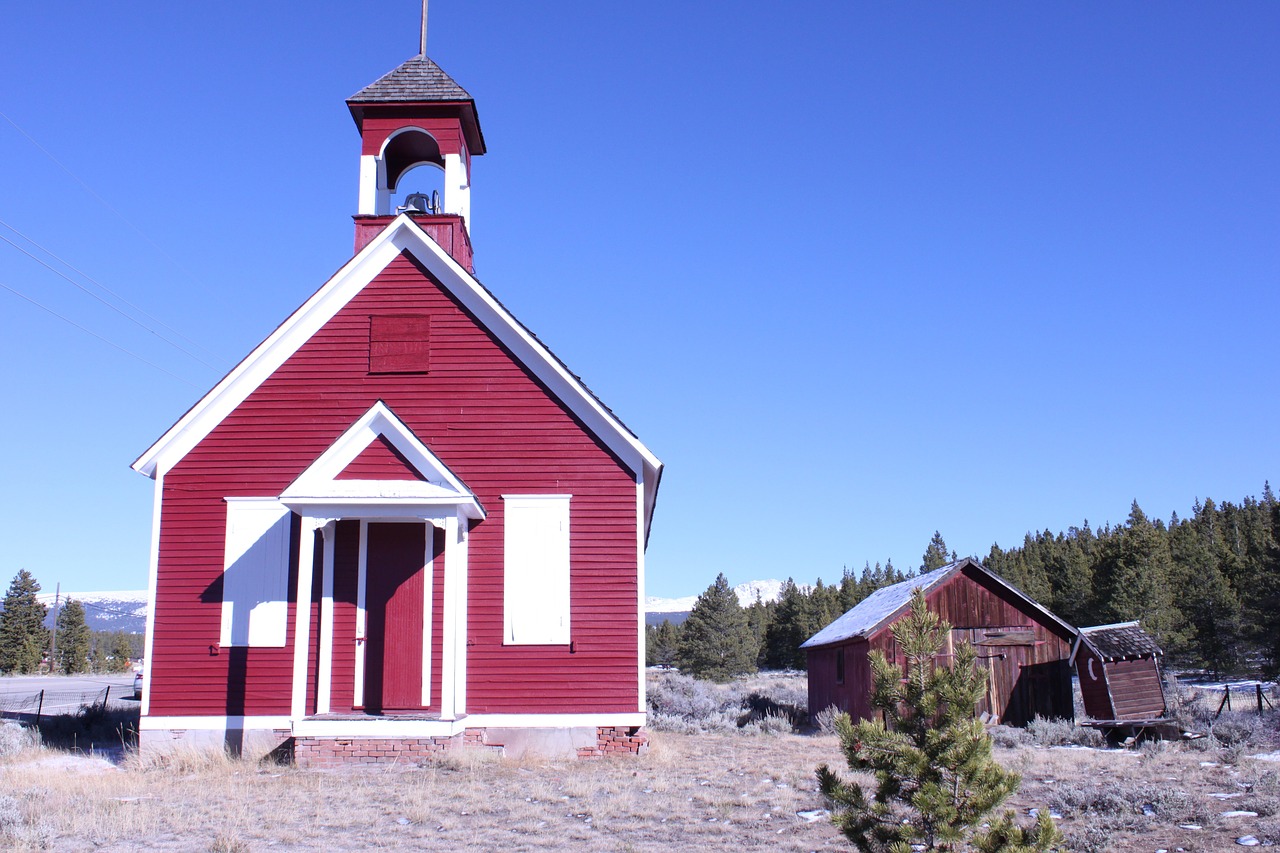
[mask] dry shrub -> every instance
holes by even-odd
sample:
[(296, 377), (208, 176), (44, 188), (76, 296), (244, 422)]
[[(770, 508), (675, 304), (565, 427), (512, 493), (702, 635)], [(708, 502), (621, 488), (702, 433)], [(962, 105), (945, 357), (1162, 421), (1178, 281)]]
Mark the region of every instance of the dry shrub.
[(16, 756), (25, 750), (33, 748), (39, 745), (39, 738), (36, 732), (26, 729), (16, 722), (8, 721), (0, 721), (0, 759)]
[(649, 729), (680, 734), (740, 731), (750, 734), (790, 731), (807, 723), (806, 689), (803, 675), (760, 675), (724, 684), (716, 684), (679, 673), (668, 672), (651, 676), (648, 686)]
[(1008, 749), (1016, 749), (1034, 744), (1035, 740), (1031, 732), (1026, 729), (1002, 725), (991, 725), (987, 727), (987, 731), (996, 746)]
[(13, 796), (0, 794), (0, 840), (9, 842), (9, 846), (16, 848), (46, 849), (52, 841), (52, 833), (51, 829), (40, 813), (40, 804), (32, 801), (31, 797), (27, 796), (20, 799)]
[(813, 716), (813, 724), (819, 733), (825, 735), (832, 735), (836, 733), (835, 724), (836, 719), (842, 712), (836, 705), (832, 704), (823, 709)]
[(1027, 731), (1036, 745), (1043, 746), (1078, 745), (1094, 747), (1102, 746), (1104, 742), (1103, 736), (1097, 729), (1079, 726), (1069, 720), (1036, 716), (1028, 726)]

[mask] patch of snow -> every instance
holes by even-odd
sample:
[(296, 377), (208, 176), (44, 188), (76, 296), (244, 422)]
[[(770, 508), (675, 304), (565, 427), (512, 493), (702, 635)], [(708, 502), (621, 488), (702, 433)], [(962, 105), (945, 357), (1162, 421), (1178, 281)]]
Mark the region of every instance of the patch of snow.
[(1258, 846), (1262, 843), (1255, 836), (1249, 835), (1237, 838), (1236, 843), (1242, 846)]
[(1258, 813), (1254, 811), (1244, 810), (1236, 810), (1232, 811), (1227, 811), (1222, 813), (1221, 816), (1225, 818), (1232, 818), (1257, 817)]
[[(744, 582), (732, 587), (742, 607), (748, 607), (756, 602), (758, 596), (765, 603), (776, 601), (780, 596), (784, 581), (769, 579)], [(677, 598), (646, 597), (644, 610), (648, 613), (675, 613), (691, 611), (699, 595), (691, 595)], [(808, 590), (808, 586), (800, 585), (801, 589)]]
[(1276, 752), (1255, 754), (1248, 757), (1256, 760), (1274, 762), (1280, 762), (1280, 751), (1274, 751)]

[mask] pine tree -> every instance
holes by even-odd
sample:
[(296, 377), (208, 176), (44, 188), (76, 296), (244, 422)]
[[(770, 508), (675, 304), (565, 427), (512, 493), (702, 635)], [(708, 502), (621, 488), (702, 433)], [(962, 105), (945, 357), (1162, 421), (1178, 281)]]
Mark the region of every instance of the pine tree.
[(647, 666), (671, 667), (675, 664), (677, 650), (679, 639), (679, 628), (668, 620), (664, 620), (660, 625), (647, 627)]
[(38, 671), (48, 642), (48, 630), (43, 626), (47, 609), (36, 597), (42, 587), (27, 570), (22, 569), (14, 578), (4, 598), (4, 609), (0, 616), (0, 672), (27, 674)]
[(690, 675), (722, 681), (739, 674), (755, 671), (757, 651), (745, 613), (723, 574), (719, 574), (716, 580), (698, 599), (682, 627), (677, 653), (677, 662), (680, 669)]
[(949, 551), (940, 532), (936, 530), (922, 557), (923, 562), (920, 570), (922, 574), (942, 567), (951, 562)]
[(1100, 617), (1107, 622), (1120, 622), (1140, 619), (1145, 627), (1163, 645), (1177, 648), (1185, 643), (1182, 615), (1174, 606), (1171, 578), (1171, 558), (1168, 545), (1168, 537), (1162, 522), (1152, 523), (1134, 500), (1127, 525), (1108, 538), (1095, 578)]
[(55, 665), (58, 670), (66, 674), (71, 674), (87, 672), (89, 668), (90, 633), (85, 620), (85, 613), (83, 605), (73, 599), (68, 599), (65, 605), (58, 614), (56, 625), (57, 630), (56, 657)]
[(912, 850), (956, 851), (972, 846), (985, 853), (1055, 850), (1064, 840), (1043, 808), (1036, 825), (1026, 830), (1015, 825), (1010, 811), (984, 831), (977, 829), (987, 816), (1017, 789), (1021, 778), (993, 761), (991, 739), (973, 713), (986, 688), (985, 672), (976, 666), (976, 652), (968, 642), (958, 645), (952, 667), (940, 666), (936, 659), (952, 627), (927, 609), (922, 590), (913, 591), (910, 614), (893, 627), (894, 638), (903, 655), (905, 672), (878, 651), (872, 653), (873, 705), (883, 711), (884, 719), (852, 723), (847, 713), (837, 718), (836, 726), (849, 769), (876, 775), (876, 789), (872, 795), (857, 781), (844, 781), (824, 763), (817, 771), (820, 790), (833, 806), (834, 821), (861, 852), (868, 853), (905, 853)]

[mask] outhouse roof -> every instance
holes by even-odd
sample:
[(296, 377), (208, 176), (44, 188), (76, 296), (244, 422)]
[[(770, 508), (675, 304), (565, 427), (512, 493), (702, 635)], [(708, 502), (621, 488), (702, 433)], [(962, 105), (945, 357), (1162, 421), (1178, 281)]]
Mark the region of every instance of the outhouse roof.
[(1085, 643), (1105, 662), (1163, 655), (1162, 651), (1151, 636), (1142, 629), (1138, 621), (1132, 621), (1079, 629), (1081, 641)]

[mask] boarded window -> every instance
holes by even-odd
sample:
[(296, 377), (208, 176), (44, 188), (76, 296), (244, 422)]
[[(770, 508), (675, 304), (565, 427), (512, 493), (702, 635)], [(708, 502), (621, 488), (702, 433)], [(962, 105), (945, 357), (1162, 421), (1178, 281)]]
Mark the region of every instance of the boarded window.
[(430, 315), (376, 315), (370, 317), (369, 373), (421, 373), (429, 370)]
[(845, 680), (845, 650), (842, 648), (837, 648), (835, 654), (835, 682), (838, 684), (843, 684)]
[(281, 647), (285, 645), (287, 624), (291, 512), (276, 500), (228, 500), (227, 506), (220, 644), (224, 646), (248, 646)]
[(570, 574), (569, 495), (504, 496), (504, 644), (568, 644), (570, 640)]

